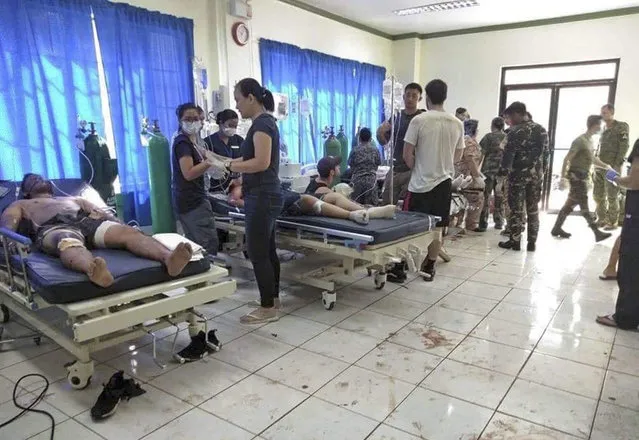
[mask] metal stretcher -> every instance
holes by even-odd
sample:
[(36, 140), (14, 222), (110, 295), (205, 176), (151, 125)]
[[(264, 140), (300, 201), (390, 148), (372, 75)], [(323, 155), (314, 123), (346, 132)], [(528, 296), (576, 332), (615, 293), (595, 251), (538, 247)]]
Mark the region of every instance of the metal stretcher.
[[(109, 266), (115, 265), (115, 286), (131, 286), (130, 289), (114, 292), (107, 290), (105, 295), (95, 286), (91, 285), (83, 274), (69, 273), (58, 277), (53, 269), (58, 267), (51, 257), (32, 251), (30, 239), (0, 227), (0, 323), (9, 321), (9, 310), (19, 316), (42, 335), (54, 341), (76, 357), (76, 361), (66, 365), (68, 382), (76, 389), (83, 389), (89, 384), (94, 368), (91, 353), (132, 340), (171, 326), (178, 328), (180, 323), (188, 323), (189, 332), (192, 336), (202, 331), (208, 334), (205, 317), (196, 311), (195, 307), (230, 295), (236, 290), (236, 281), (227, 279), (228, 270), (210, 264), (207, 259), (189, 263), (185, 269), (186, 276), (171, 279), (159, 263), (135, 257), (118, 250), (99, 250)], [(97, 192), (75, 180), (56, 181), (56, 187), (65, 186), (65, 192), (89, 197), (94, 203)], [(42, 310), (55, 307), (65, 315), (63, 322), (52, 320)], [(132, 271), (131, 264), (140, 264), (140, 272)], [(76, 297), (85, 293), (87, 299), (78, 301)], [(0, 212), (9, 205), (6, 200), (0, 207)], [(130, 258), (118, 265), (119, 258)], [(68, 282), (61, 282), (59, 278), (68, 278)], [(175, 355), (176, 330), (173, 351)]]
[[(293, 259), (283, 264), (281, 272), (282, 277), (307, 285), (323, 289), (322, 300), (325, 308), (330, 311), (334, 308), (337, 298), (337, 279), (345, 276), (352, 276), (357, 268), (366, 268), (369, 275), (374, 275), (374, 284), (377, 289), (384, 288), (388, 272), (393, 265), (403, 262), (407, 264), (409, 271), (418, 273), (427, 254), (428, 247), (436, 237), (440, 237), (440, 231), (434, 229), (439, 217), (415, 213), (398, 212), (396, 220), (388, 219), (371, 220), (366, 233), (354, 232), (359, 228), (353, 222), (316, 216), (282, 217), (277, 222), (277, 235), (276, 240), (278, 249), (290, 251), (301, 256), (318, 255), (328, 258), (320, 263), (321, 267), (300, 271), (306, 265), (300, 264), (304, 259)], [(214, 199), (213, 207), (215, 214), (216, 228), (224, 232), (225, 240), (222, 244), (224, 253), (241, 264), (250, 266), (245, 249), (244, 213), (218, 199)], [(398, 222), (407, 226), (403, 229), (393, 228)]]

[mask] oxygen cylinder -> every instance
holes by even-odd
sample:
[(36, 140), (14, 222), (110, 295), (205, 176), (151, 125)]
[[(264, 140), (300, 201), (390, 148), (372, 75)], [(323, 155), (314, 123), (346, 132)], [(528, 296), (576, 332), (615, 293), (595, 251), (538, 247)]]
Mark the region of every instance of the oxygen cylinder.
[[(176, 225), (172, 207), (171, 180), (170, 148), (168, 139), (162, 133), (156, 119), (152, 126), (146, 134), (148, 135), (148, 167), (150, 186), (150, 195), (152, 223), (152, 230), (154, 234), (159, 233), (171, 233), (176, 232)], [(147, 128), (143, 126), (143, 134)]]
[[(335, 135), (333, 127), (326, 127), (325, 132), (326, 140), (324, 144), (324, 150), (325, 156), (331, 156), (338, 157), (341, 155), (342, 145)], [(339, 178), (334, 179), (334, 185), (340, 182)]]
[(352, 140), (352, 148), (354, 148), (358, 146), (359, 142), (359, 133), (362, 127), (358, 126), (356, 131)]
[(340, 155), (342, 159), (340, 167), (343, 173), (345, 171), (348, 165), (347, 165), (349, 150), (349, 143), (348, 139), (345, 134), (343, 125), (340, 128), (337, 137), (336, 137), (339, 141), (341, 145), (341, 150)]

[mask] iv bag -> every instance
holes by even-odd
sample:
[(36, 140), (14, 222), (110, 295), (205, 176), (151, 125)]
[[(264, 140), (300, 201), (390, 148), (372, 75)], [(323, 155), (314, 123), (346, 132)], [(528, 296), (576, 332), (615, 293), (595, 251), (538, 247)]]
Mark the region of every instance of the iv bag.
[(394, 85), (394, 105), (395, 109), (401, 109), (403, 106), (403, 92), (404, 94), (403, 86), (401, 83), (396, 81)]

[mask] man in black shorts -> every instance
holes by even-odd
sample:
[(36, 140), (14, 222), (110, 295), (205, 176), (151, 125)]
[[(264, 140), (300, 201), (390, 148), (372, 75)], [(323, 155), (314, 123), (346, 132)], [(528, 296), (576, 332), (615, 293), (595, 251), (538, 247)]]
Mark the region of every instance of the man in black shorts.
[[(427, 84), (425, 89), (428, 112), (418, 115), (411, 121), (404, 140), (404, 160), (412, 171), (405, 208), (410, 210), (438, 216), (442, 219), (437, 225), (445, 228), (449, 223), (452, 188), (452, 178), (454, 174), (454, 163), (460, 160), (464, 149), (464, 132), (463, 123), (453, 115), (445, 112), (443, 105), (447, 97), (447, 84), (441, 80), (437, 79)], [(422, 266), (423, 278), (427, 281), (433, 281), (435, 274), (435, 263), (441, 249), (441, 240), (437, 239), (429, 246), (428, 257)]]

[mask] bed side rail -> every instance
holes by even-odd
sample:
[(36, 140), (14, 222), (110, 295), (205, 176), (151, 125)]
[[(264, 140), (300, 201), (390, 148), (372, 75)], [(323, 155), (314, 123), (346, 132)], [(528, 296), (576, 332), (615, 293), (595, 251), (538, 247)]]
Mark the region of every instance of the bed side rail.
[[(32, 242), (29, 238), (6, 228), (0, 228), (0, 242), (2, 245), (3, 265), (8, 277), (9, 286), (15, 294), (20, 291), (20, 301), (33, 309), (37, 308), (37, 304), (33, 301), (33, 292), (27, 278), (26, 264), (25, 260), (29, 253)], [(13, 268), (11, 264), (11, 255), (16, 252), (20, 260), (20, 271)], [(17, 283), (17, 278), (21, 279), (23, 283)]]

